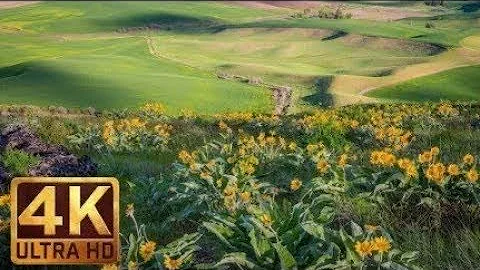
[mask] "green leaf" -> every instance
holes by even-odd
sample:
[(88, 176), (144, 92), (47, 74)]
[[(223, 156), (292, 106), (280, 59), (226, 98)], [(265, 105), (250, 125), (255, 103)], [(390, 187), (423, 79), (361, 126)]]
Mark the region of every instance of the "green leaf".
[(280, 243), (274, 243), (273, 245), (279, 257), (281, 266), (281, 269), (296, 269), (296, 263), (295, 259), (291, 253)]
[(325, 234), (323, 226), (318, 224), (313, 221), (309, 221), (302, 223), (301, 226), (307, 233), (319, 239), (325, 240)]
[(394, 262), (390, 261), (388, 262), (386, 262), (381, 265), (383, 269), (400, 270), (408, 270), (410, 269), (406, 267)]
[(271, 250), (270, 242), (263, 238), (257, 239), (256, 235), (255, 230), (251, 230), (248, 235), (250, 239), (250, 243), (252, 246), (258, 259), (259, 259), (267, 252)]
[(419, 252), (415, 251), (411, 252), (406, 252), (403, 254), (402, 254), (400, 259), (402, 262), (406, 262), (409, 263), (418, 259), (419, 256)]
[(130, 243), (127, 255), (127, 260), (129, 261), (133, 260), (133, 257), (137, 248), (137, 244), (135, 235), (134, 234), (130, 234), (129, 237), (129, 243)]
[(203, 222), (203, 226), (210, 232), (216, 235), (222, 242), (228, 246), (228, 247), (233, 248), (233, 246), (227, 239), (227, 237), (231, 236), (234, 234), (233, 230), (229, 229), (229, 228), (217, 223), (211, 222)]
[(234, 264), (238, 266), (243, 266), (249, 268), (247, 269), (252, 269), (258, 267), (257, 265), (252, 262), (248, 260), (246, 254), (242, 252), (235, 252), (233, 253), (229, 253), (225, 255), (224, 256), (221, 261), (220, 261), (213, 267), (216, 269), (220, 266)]
[(349, 261), (353, 261), (355, 263), (359, 263), (360, 259), (359, 257), (353, 249), (354, 243), (353, 239), (349, 236), (343, 228), (341, 228), (340, 231), (340, 235), (347, 253), (347, 258), (345, 258)]

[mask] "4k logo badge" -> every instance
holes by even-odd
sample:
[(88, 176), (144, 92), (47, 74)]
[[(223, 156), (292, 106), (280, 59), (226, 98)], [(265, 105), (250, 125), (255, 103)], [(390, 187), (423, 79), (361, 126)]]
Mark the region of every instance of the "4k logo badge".
[(88, 264), (113, 263), (119, 260), (119, 218), (118, 214), (119, 194), (118, 181), (114, 178), (65, 178), (27, 177), (25, 178), (15, 178), (11, 184), (11, 260), (17, 264), (33, 264), (37, 265), (52, 264)]

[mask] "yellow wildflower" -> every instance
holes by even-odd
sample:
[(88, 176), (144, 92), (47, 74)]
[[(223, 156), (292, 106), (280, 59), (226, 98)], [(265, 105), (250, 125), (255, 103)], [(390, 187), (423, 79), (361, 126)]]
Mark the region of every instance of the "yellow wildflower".
[(134, 261), (130, 261), (128, 264), (128, 270), (138, 270), (139, 268), (138, 269), (138, 264)]
[(445, 166), (441, 163), (437, 163), (429, 166), (426, 171), (426, 178), (438, 184), (440, 184), (443, 182), (444, 178), (445, 170)]
[(246, 203), (250, 202), (251, 198), (251, 192), (246, 191), (241, 193), (240, 192), (240, 197), (242, 201)]
[(381, 236), (380, 237), (376, 237), (372, 240), (373, 250), (379, 252), (379, 253), (383, 253), (387, 252), (391, 249), (391, 245), (390, 243), (385, 237)]
[(372, 233), (379, 229), (379, 226), (374, 225), (370, 225), (366, 224), (365, 226), (364, 224), (364, 227), (367, 232), (371, 232)]
[(260, 218), (261, 221), (264, 225), (269, 226), (272, 224), (272, 220), (271, 216), (267, 214), (263, 214)]
[(188, 151), (184, 150), (183, 150), (179, 152), (178, 157), (184, 164), (189, 164), (194, 162), (194, 158), (193, 157)]
[(463, 158), (463, 162), (468, 165), (470, 165), (474, 164), (475, 160), (475, 157), (474, 156), (470, 154), (466, 154)]
[(155, 252), (156, 247), (156, 243), (153, 241), (150, 241), (146, 242), (141, 245), (139, 250), (140, 254), (144, 261), (150, 261), (152, 258)]
[(301, 181), (297, 178), (295, 178), (291, 181), (290, 185), (290, 189), (293, 191), (297, 191), (296, 190), (300, 189), (300, 188), (302, 185), (302, 181)]
[(236, 185), (228, 185), (224, 190), (224, 192), (223, 190), (225, 196), (231, 196), (235, 194), (237, 190), (237, 189)]
[(125, 212), (126, 216), (130, 216), (130, 217), (134, 215), (134, 204), (132, 203), (130, 204), (128, 204)]
[(1, 196), (0, 197), (0, 207), (10, 205), (10, 194), (6, 194)]
[(440, 151), (438, 147), (432, 147), (430, 151), (433, 156), (434, 156), (438, 155)]
[(431, 151), (426, 151), (421, 154), (419, 154), (418, 158), (420, 163), (429, 163), (433, 161), (433, 156)]
[(328, 169), (330, 166), (327, 161), (326, 161), (322, 159), (323, 160), (318, 161), (316, 165), (318, 171), (322, 173), (326, 173), (328, 170)]
[(370, 163), (374, 165), (380, 165), (388, 167), (392, 167), (396, 162), (396, 158), (393, 154), (386, 151), (373, 151), (371, 154), (370, 159)]
[(205, 179), (203, 180), (207, 180), (211, 178), (211, 175), (207, 172), (204, 171), (200, 173), (200, 178)]
[(180, 269), (181, 266), (183, 262), (181, 258), (175, 259), (170, 258), (169, 256), (165, 256), (164, 265), (168, 270), (176, 270)]
[(101, 269), (102, 270), (115, 270), (119, 269), (117, 265), (115, 264), (105, 264), (107, 265), (103, 265)]
[(343, 167), (347, 164), (348, 158), (347, 154), (342, 154), (339, 158), (338, 162), (339, 166)]
[(479, 178), (478, 173), (476, 169), (473, 168), (471, 169), (466, 173), (466, 177), (469, 182), (473, 183), (477, 182), (478, 178)]
[(456, 176), (460, 174), (460, 169), (458, 165), (454, 164), (450, 164), (447, 169), (447, 172), (452, 176)]
[(373, 247), (372, 243), (370, 241), (366, 240), (361, 242), (359, 241), (356, 242), (355, 247), (356, 252), (363, 258), (364, 257), (372, 255)]

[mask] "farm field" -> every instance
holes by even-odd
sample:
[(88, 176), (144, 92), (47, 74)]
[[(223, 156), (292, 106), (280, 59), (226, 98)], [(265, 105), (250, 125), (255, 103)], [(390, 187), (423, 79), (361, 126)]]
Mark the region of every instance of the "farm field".
[[(0, 2), (0, 269), (99, 269), (103, 270), (260, 269), (410, 270), (480, 269), (480, 8), (480, 1), (427, 1), (119, 1), (12, 1)], [(116, 177), (120, 183), (121, 260), (114, 264), (85, 266), (35, 266), (24, 268), (13, 265), (10, 257), (11, 179), (22, 176)], [(48, 215), (44, 209), (33, 216)]]
[[(0, 41), (3, 53), (0, 57), (0, 94), (5, 103), (16, 104), (29, 102), (38, 105), (56, 105), (80, 107), (117, 108), (139, 106), (142, 102), (153, 101), (163, 102), (173, 108), (169, 113), (178, 114), (182, 108), (205, 114), (236, 110), (266, 112), (273, 109), (270, 86), (275, 85), (293, 88), (290, 112), (298, 112), (307, 108), (378, 101), (375, 88), (390, 87), (418, 77), (425, 76), (462, 66), (480, 64), (478, 10), (476, 3), (450, 3), (445, 7), (429, 7), (419, 3), (404, 3), (397, 5), (362, 3), (347, 3), (344, 10), (354, 15), (353, 19), (291, 18), (291, 14), (322, 7), (319, 3), (268, 3), (209, 2), (193, 3), (171, 2), (154, 3), (150, 2), (93, 3), (81, 2), (37, 2), (18, 7), (3, 9), (0, 21)], [(65, 95), (66, 81), (74, 91), (74, 95)], [(219, 78), (219, 74), (243, 79), (226, 80)], [(35, 92), (35, 99), (24, 99)], [(431, 23), (434, 27), (426, 28), (426, 23)], [(326, 2), (325, 6), (338, 4)], [(244, 83), (249, 80), (257, 83)]]

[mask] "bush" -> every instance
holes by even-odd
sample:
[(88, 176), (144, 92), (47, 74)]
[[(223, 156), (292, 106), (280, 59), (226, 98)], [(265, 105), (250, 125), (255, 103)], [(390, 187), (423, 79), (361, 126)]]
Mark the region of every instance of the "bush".
[(434, 26), (433, 22), (426, 22), (425, 27), (428, 28), (435, 28), (435, 24)]
[(34, 166), (39, 163), (39, 158), (19, 150), (6, 150), (2, 156), (2, 160), (4, 165), (9, 172), (14, 176), (26, 176), (30, 167)]

